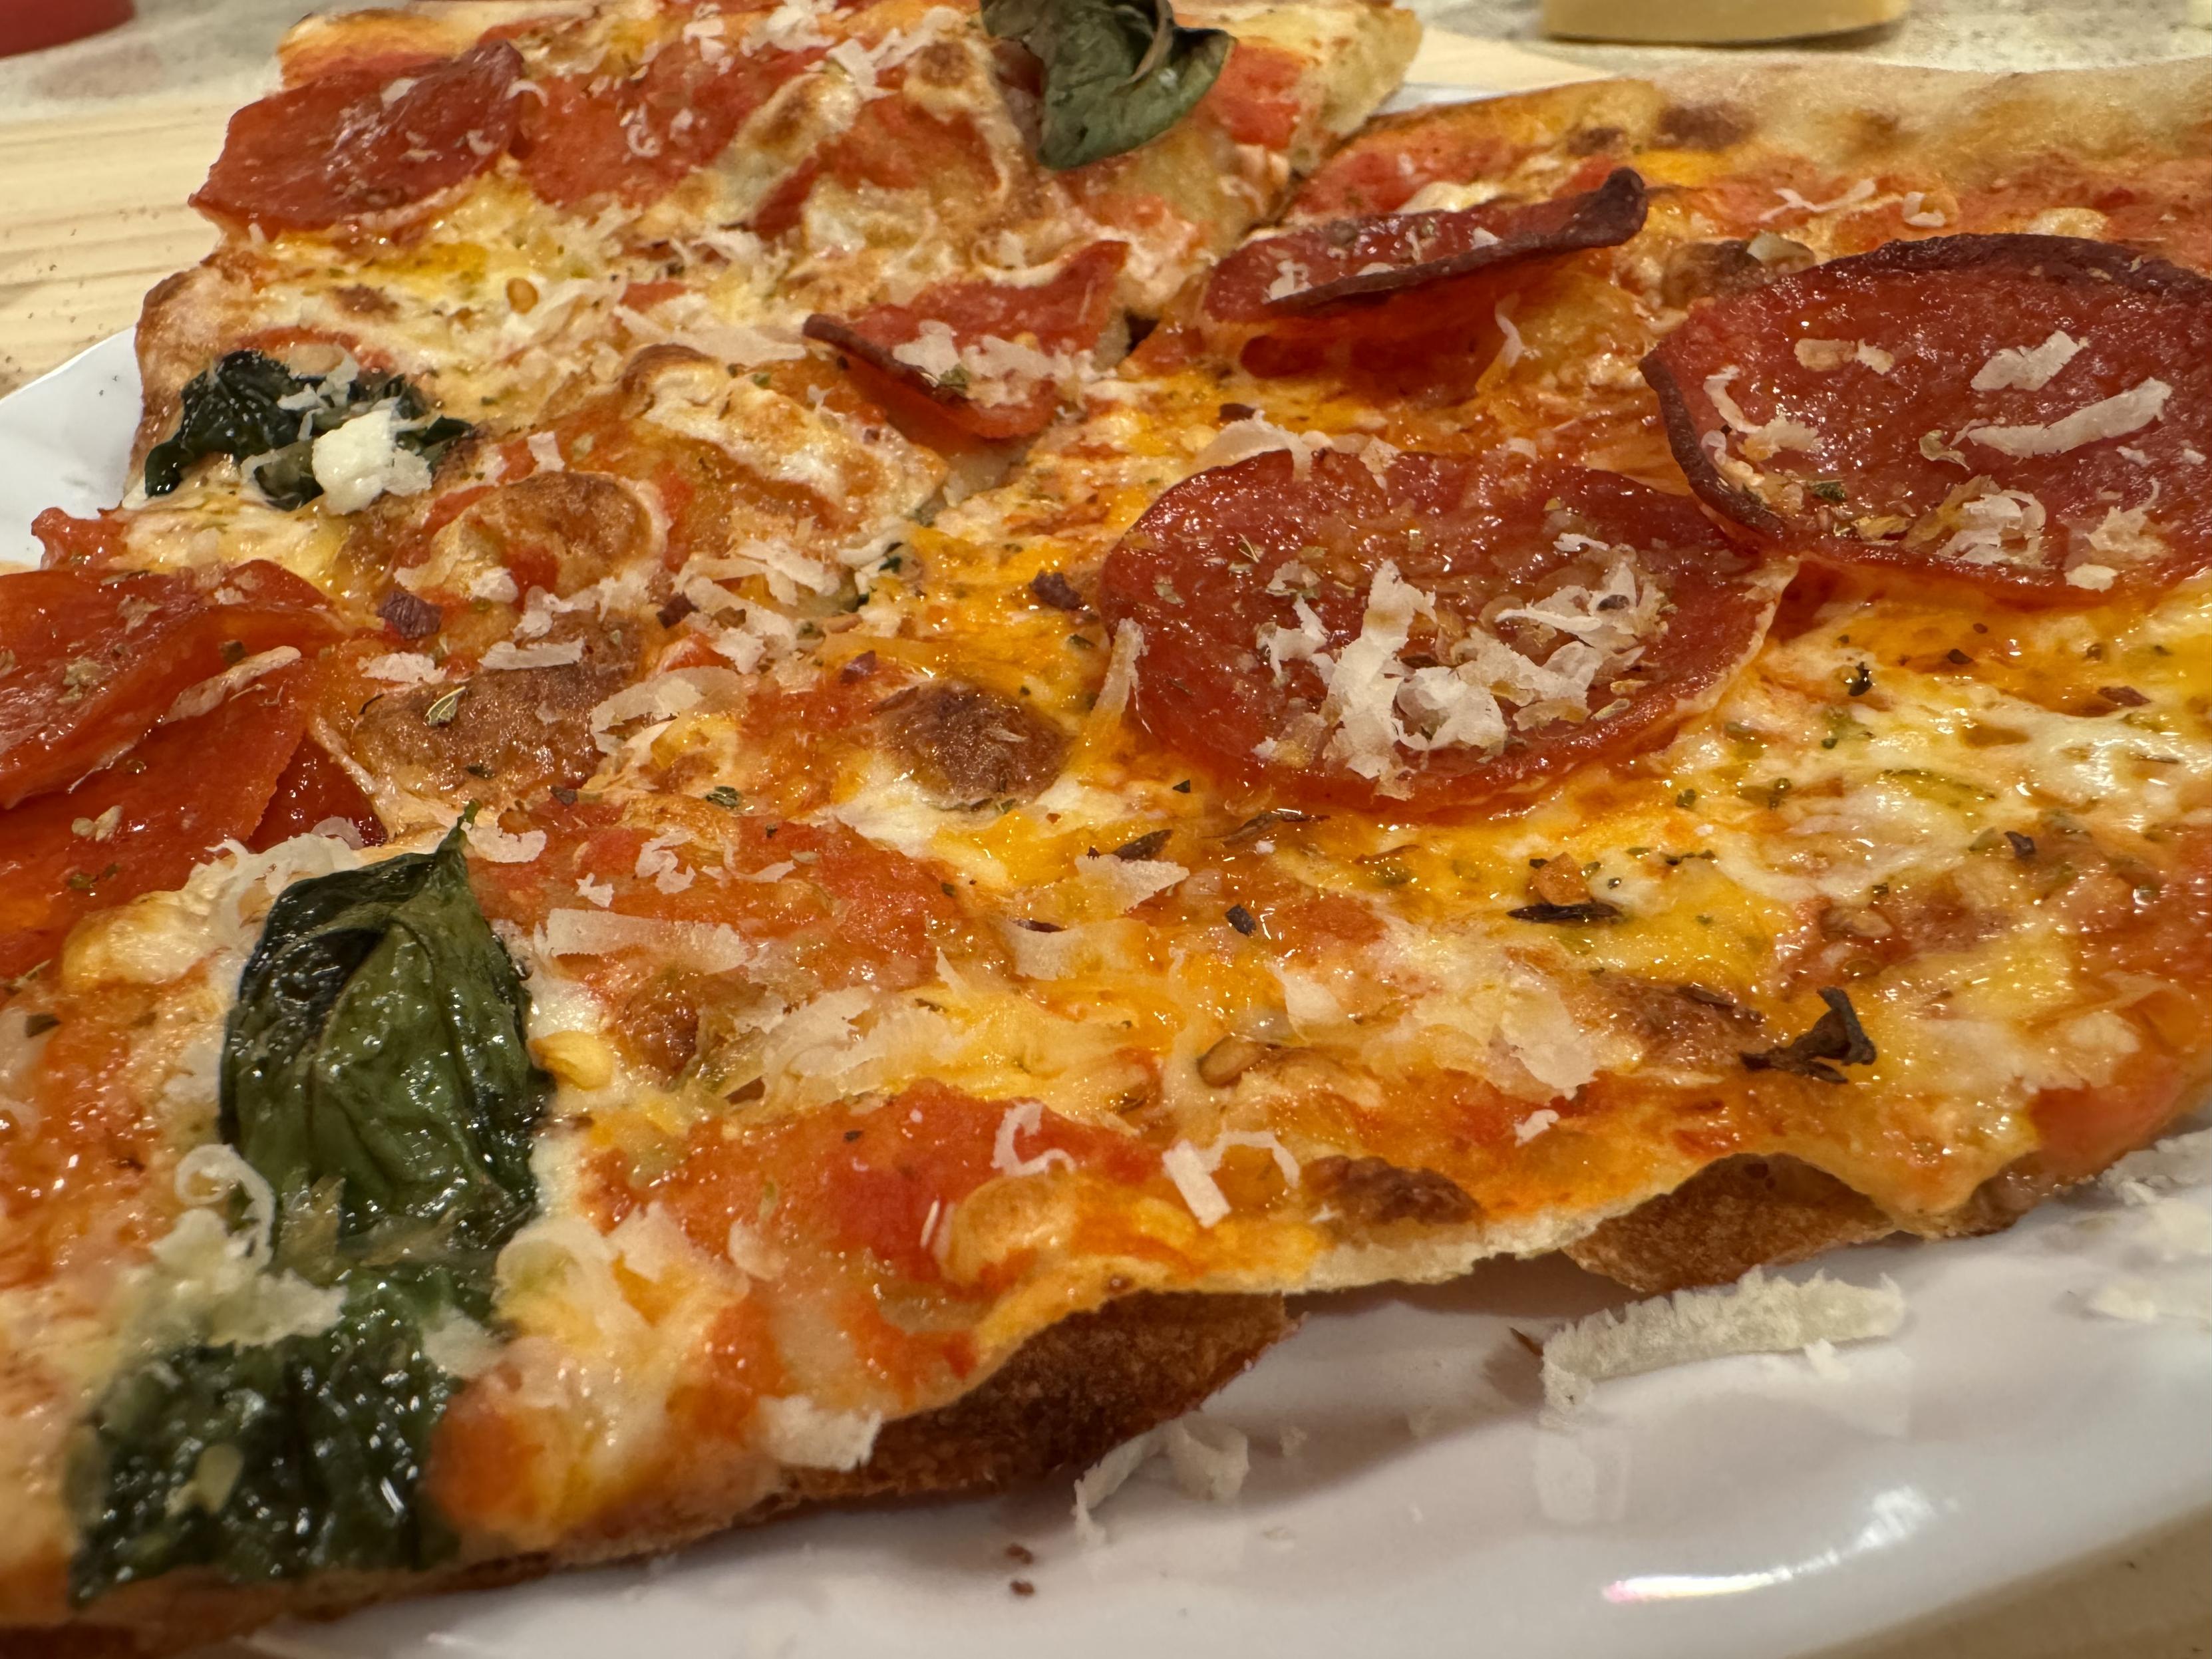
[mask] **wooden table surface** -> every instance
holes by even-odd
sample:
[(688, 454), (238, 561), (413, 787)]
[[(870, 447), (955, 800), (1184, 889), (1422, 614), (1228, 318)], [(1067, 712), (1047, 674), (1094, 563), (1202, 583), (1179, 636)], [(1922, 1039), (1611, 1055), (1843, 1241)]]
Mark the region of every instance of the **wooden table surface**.
[[(184, 204), (220, 146), (229, 101), (176, 100), (130, 104), (63, 118), (0, 123), (0, 394), (134, 323), (143, 292), (162, 276), (197, 261), (213, 243), (210, 228)], [(1838, 1650), (1823, 1659), (2212, 1659), (2212, 1511), (1987, 1605), (1975, 1606), (1875, 1644)], [(1500, 42), (1476, 41), (1433, 30), (1409, 79), (1493, 88), (1537, 85), (1594, 72)]]

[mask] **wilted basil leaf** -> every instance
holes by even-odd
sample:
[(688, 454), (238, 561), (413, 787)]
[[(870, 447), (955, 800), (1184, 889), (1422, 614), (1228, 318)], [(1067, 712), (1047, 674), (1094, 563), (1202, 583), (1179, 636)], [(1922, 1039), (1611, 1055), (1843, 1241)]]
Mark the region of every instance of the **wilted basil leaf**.
[(982, 0), (984, 26), (994, 36), (1018, 40), (1043, 66), (1042, 117), (1037, 158), (1050, 168), (1068, 169), (1134, 149), (1167, 131), (1193, 108), (1218, 76), (1234, 42), (1225, 31), (1184, 28), (1175, 22), (1169, 0)]
[[(331, 376), (295, 374), (282, 363), (258, 352), (240, 349), (228, 354), (181, 389), (179, 430), (147, 455), (143, 477), (148, 495), (162, 495), (177, 489), (191, 464), (210, 454), (226, 453), (241, 461), (258, 459), (253, 482), (271, 505), (291, 511), (323, 493), (312, 471), (313, 439), (389, 399), (403, 422), (421, 421), (429, 407), (419, 391), (398, 375), (356, 374), (347, 381)], [(451, 445), (470, 429), (466, 422), (444, 416), (399, 434), (397, 441), (434, 468)], [(299, 398), (304, 391), (315, 393), (313, 403)]]
[(524, 1046), (527, 1000), (519, 974), (475, 902), (459, 825), (436, 849), (295, 884), (276, 900), (241, 978), (221, 1062), (222, 1132), (277, 1193), (276, 1254), (286, 1268), (345, 1288), (342, 1315), (329, 1330), (256, 1346), (190, 1346), (127, 1371), (105, 1395), (71, 1469), (82, 1540), (70, 1566), (70, 1594), (81, 1604), (124, 1584), (190, 1565), (247, 1583), (332, 1570), (422, 1570), (451, 1556), (455, 1540), (419, 1489), (432, 1438), (458, 1382), (428, 1357), (422, 1332), (447, 1310), (489, 1316), (495, 1252), (532, 1214), (531, 1130), (550, 1085)]
[(1826, 987), (1818, 992), (1828, 1009), (1814, 1025), (1793, 1042), (1765, 1051), (1741, 1053), (1741, 1059), (1747, 1070), (1779, 1070), (1836, 1085), (1850, 1081), (1836, 1067), (1839, 1065), (1870, 1065), (1878, 1059), (1877, 1048), (1862, 1026), (1846, 991)]
[[(459, 827), (432, 854), (407, 854), (293, 884), (272, 905), (229, 1019), (221, 1069), (222, 1133), (276, 1189), (279, 1256), (325, 1279), (346, 1263), (404, 1259), (442, 1261), (460, 1267), (471, 1252), (487, 1258), (530, 1216), (536, 1195), (530, 1168), (531, 1132), (550, 1083), (525, 1048), (526, 994), (516, 969), (480, 911), (469, 884)], [(329, 1238), (337, 1257), (319, 1273), (299, 1247), (311, 1232)]]
[(454, 1539), (418, 1492), (433, 1432), (458, 1384), (422, 1352), (423, 1296), (398, 1279), (364, 1275), (330, 1330), (251, 1347), (191, 1347), (127, 1373), (102, 1398), (74, 1474), (84, 1539), (70, 1566), (70, 1595), (80, 1605), (118, 1586), (185, 1566), (207, 1567), (230, 1582), (271, 1581), (323, 1570), (422, 1570), (451, 1556)]

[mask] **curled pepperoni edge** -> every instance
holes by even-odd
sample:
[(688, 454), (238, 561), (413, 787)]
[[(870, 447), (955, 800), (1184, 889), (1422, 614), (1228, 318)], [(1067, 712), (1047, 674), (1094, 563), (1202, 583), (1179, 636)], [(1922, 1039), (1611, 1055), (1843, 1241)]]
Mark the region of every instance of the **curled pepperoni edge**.
[[(1732, 526), (1769, 544), (1787, 542), (1789, 553), (1829, 564), (1891, 568), (2031, 601), (2089, 605), (2105, 601), (2108, 594), (2072, 588), (2040, 573), (2024, 574), (2000, 567), (1963, 567), (1928, 555), (1851, 538), (1798, 532), (1753, 492), (1728, 482), (1706, 453), (1682, 382), (1668, 360), (1671, 336), (1641, 360), (1638, 369), (1658, 398), (1668, 446), (1696, 495)], [(1755, 291), (1766, 295), (1782, 283), (1798, 284), (1840, 267), (1880, 274), (1924, 275), (2014, 266), (2036, 276), (2051, 270), (2194, 303), (2212, 304), (2212, 277), (2113, 244), (2055, 235), (1990, 233), (1889, 242), (1867, 252), (1814, 265)]]
[[(313, 79), (283, 87), (232, 114), (222, 148), (188, 204), (218, 220), (285, 231), (319, 231), (349, 224), (405, 222), (428, 203), (490, 170), (507, 153), (519, 122), (512, 89), (524, 76), (525, 63), (512, 42), (487, 36), (459, 54), (442, 58), (398, 53), (357, 65), (339, 64)], [(461, 159), (454, 153), (422, 158), (431, 182), (416, 179), (391, 201), (356, 205), (339, 198), (305, 206), (295, 198), (311, 168), (327, 195), (336, 198), (334, 175), (343, 149), (301, 150), (297, 141), (332, 93), (359, 92), (339, 108), (365, 107), (380, 81), (386, 87), (410, 71), (438, 82), (438, 90), (473, 76), (496, 81), (501, 89), (488, 103), (498, 113), (486, 148)], [(332, 138), (342, 143), (351, 138), (341, 124)], [(349, 173), (358, 165), (358, 156), (348, 158)], [(272, 184), (264, 169), (282, 175)]]
[[(925, 371), (893, 356), (893, 349), (870, 339), (836, 319), (820, 313), (811, 314), (802, 325), (802, 334), (860, 362), (903, 389), (927, 400), (957, 427), (975, 437), (1003, 441), (1033, 435), (1051, 422), (1050, 410), (1040, 411), (1036, 397), (1008, 405), (988, 407), (942, 384)], [(1055, 391), (1051, 408), (1059, 406)]]
[[(1740, 569), (1695, 581), (1704, 638), (1723, 637), (1726, 647), (1669, 685), (1652, 685), (1611, 720), (1559, 731), (1407, 796), (1391, 795), (1343, 769), (1317, 765), (1294, 773), (1256, 757), (1179, 738), (1176, 729), (1189, 721), (1188, 711), (1164, 712), (1142, 665), (1154, 653), (1149, 631), (1131, 694), (1131, 711), (1139, 725), (1162, 744), (1217, 775), (1270, 798), (1372, 811), (1405, 820), (1452, 822), (1512, 805), (1611, 755), (1644, 755), (1664, 743), (1683, 723), (1715, 705), (1767, 637), (1778, 602), (1798, 566), (1733, 543), (1690, 501), (1617, 473), (1555, 464), (1537, 464), (1544, 477), (1558, 489), (1644, 495), (1695, 519), (1709, 531), (1708, 552), (1734, 551), (1743, 562)], [(1209, 478), (1218, 489), (1228, 473), (1250, 473), (1253, 484), (1283, 495), (1287, 455), (1273, 451), (1193, 475), (1167, 491), (1118, 541), (1101, 576), (1100, 606), (1115, 632), (1127, 623), (1144, 628), (1154, 618), (1150, 602), (1139, 592), (1133, 605), (1117, 592), (1109, 568), (1123, 545), (1179, 493)], [(1404, 450), (1391, 465), (1411, 461), (1418, 466), (1470, 465), (1475, 457)], [(1364, 468), (1364, 460), (1330, 451), (1312, 457), (1311, 465)], [(1719, 634), (1732, 607), (1743, 611), (1739, 624)], [(1674, 601), (1681, 608), (1685, 585), (1677, 582)]]
[[(1504, 234), (1496, 241), (1439, 258), (1336, 279), (1264, 301), (1259, 309), (1263, 316), (1282, 317), (1310, 314), (1352, 301), (1404, 292), (1483, 270), (1534, 258), (1624, 244), (1641, 231), (1648, 213), (1648, 193), (1643, 179), (1631, 168), (1614, 169), (1595, 189), (1572, 196), (1516, 205), (1514, 214), (1528, 218), (1549, 218), (1565, 210), (1565, 217), (1551, 228)], [(1391, 220), (1498, 218), (1497, 208), (1484, 204), (1469, 209), (1433, 214), (1393, 214), (1339, 221), (1248, 245), (1281, 254), (1296, 252), (1282, 244), (1343, 237), (1348, 228), (1378, 225)]]

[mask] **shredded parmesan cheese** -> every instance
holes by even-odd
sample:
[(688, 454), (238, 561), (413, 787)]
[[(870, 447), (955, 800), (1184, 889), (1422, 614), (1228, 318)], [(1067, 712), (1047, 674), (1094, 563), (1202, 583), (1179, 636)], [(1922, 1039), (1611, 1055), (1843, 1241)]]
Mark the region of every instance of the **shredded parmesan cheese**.
[(677, 921), (594, 910), (554, 908), (548, 913), (535, 943), (540, 952), (551, 957), (569, 955), (603, 956), (633, 949), (650, 951), (666, 963), (688, 967), (709, 974), (733, 971), (754, 961), (754, 950), (729, 925)]
[(2094, 442), (2129, 435), (2160, 420), (2172, 388), (2157, 379), (2148, 379), (2124, 392), (2072, 411), (2055, 422), (2038, 425), (1970, 426), (1961, 430), (1955, 441), (1972, 441), (2017, 458), (2064, 453)]
[(584, 647), (580, 641), (519, 647), (508, 641), (500, 641), (489, 647), (481, 660), (481, 667), (488, 671), (538, 669), (574, 665), (581, 659)]
[(2039, 346), (2000, 349), (1976, 373), (1971, 383), (1972, 389), (1984, 392), (2011, 388), (2040, 392), (2084, 347), (2062, 331), (2055, 331)]
[(1705, 378), (1705, 392), (1727, 426), (1741, 436), (1745, 454), (1754, 461), (1765, 459), (1782, 448), (1808, 453), (1818, 449), (1820, 435), (1808, 426), (1778, 414), (1765, 423), (1753, 422), (1728, 389), (1741, 371), (1733, 366)]
[(1225, 1503), (1240, 1493), (1249, 1470), (1249, 1438), (1240, 1430), (1198, 1412), (1169, 1422), (1114, 1449), (1076, 1480), (1073, 1516), (1078, 1537), (1086, 1547), (1103, 1543), (1106, 1534), (1092, 1516), (1096, 1509), (1121, 1490), (1139, 1470), (1155, 1457), (1164, 1455), (1177, 1487), (1189, 1498)]
[(2130, 1183), (2154, 1192), (2212, 1183), (2212, 1128), (2172, 1136), (2123, 1158), (2099, 1178), (2106, 1189), (2117, 1192)]
[(392, 653), (369, 659), (361, 664), (360, 670), (364, 678), (399, 686), (410, 686), (439, 682), (444, 678), (443, 671), (432, 658), (419, 653)]
[(780, 1462), (793, 1467), (848, 1470), (859, 1468), (870, 1455), (883, 1420), (878, 1413), (826, 1410), (805, 1395), (762, 1398), (756, 1409), (766, 1449)]
[(1794, 188), (1783, 186), (1778, 190), (1781, 203), (1759, 215), (1759, 222), (1765, 222), (1787, 213), (1800, 212), (1814, 215), (1830, 213), (1869, 202), (1875, 194), (1875, 184), (1871, 179), (1863, 179), (1852, 185), (1841, 195), (1827, 202), (1816, 203), (1808, 199)]
[(1493, 320), (1499, 331), (1503, 340), (1498, 360), (1504, 368), (1512, 368), (1528, 352), (1527, 343), (1510, 315), (1517, 296), (1508, 296), (1493, 308)]
[(1026, 1159), (1018, 1153), (1017, 1137), (1021, 1134), (1035, 1135), (1039, 1132), (1043, 1108), (1042, 1102), (1032, 1099), (1009, 1105), (1002, 1117), (994, 1141), (993, 1169), (1000, 1174), (1018, 1178), (1043, 1174), (1056, 1167), (1073, 1170), (1076, 1165), (1072, 1155), (1060, 1148), (1048, 1148)]
[(1552, 1336), (1544, 1345), (1543, 1376), (1548, 1410), (1564, 1414), (1583, 1405), (1597, 1382), (1724, 1355), (1802, 1350), (1817, 1340), (1833, 1343), (1890, 1336), (1902, 1325), (1903, 1295), (1887, 1277), (1875, 1289), (1848, 1285), (1817, 1273), (1802, 1283), (1768, 1278), (1756, 1267), (1735, 1285), (1711, 1290), (1687, 1290), (1590, 1316)]
[(507, 832), (489, 819), (477, 819), (468, 825), (465, 835), (471, 850), (488, 862), (504, 864), (525, 864), (535, 861), (543, 853), (547, 843), (547, 832), (538, 829), (519, 834)]
[(1187, 1140), (1178, 1139), (1162, 1157), (1162, 1166), (1201, 1227), (1211, 1228), (1229, 1214), (1232, 1207), (1213, 1179), (1206, 1158)]

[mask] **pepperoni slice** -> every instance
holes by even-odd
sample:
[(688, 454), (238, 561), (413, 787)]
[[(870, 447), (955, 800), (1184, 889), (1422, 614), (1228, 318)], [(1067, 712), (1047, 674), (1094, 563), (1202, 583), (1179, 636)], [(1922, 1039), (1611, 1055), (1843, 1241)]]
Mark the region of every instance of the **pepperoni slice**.
[(1132, 705), (1151, 734), (1231, 779), (1297, 802), (1346, 804), (1407, 817), (1446, 813), (1534, 787), (1577, 766), (1650, 748), (1686, 715), (1710, 704), (1760, 640), (1787, 571), (1735, 551), (1692, 501), (1611, 474), (1513, 458), (1398, 453), (1377, 445), (1359, 454), (1268, 453), (1191, 477), (1164, 494), (1108, 556), (1100, 605), (1115, 627), (1142, 629)]
[(307, 722), (315, 669), (303, 661), (281, 667), (252, 683), (206, 714), (164, 725), (107, 769), (94, 774), (69, 792), (52, 793), (0, 814), (0, 977), (14, 976), (50, 957), (76, 920), (146, 893), (175, 887), (226, 840), (246, 836), (260, 819)]
[(254, 851), (264, 850), (293, 836), (314, 831), (318, 826), (337, 818), (352, 825), (364, 847), (381, 845), (389, 838), (370, 800), (345, 769), (317, 742), (300, 741), (276, 783), (264, 813), (246, 844)]
[(457, 57), (414, 67), (396, 76), (385, 68), (347, 70), (264, 99), (233, 115), (222, 152), (192, 204), (211, 214), (274, 229), (319, 229), (413, 206), (487, 171), (510, 146), (518, 124), (513, 88), (523, 71), (520, 53), (505, 41), (486, 41)]
[(1393, 214), (1342, 219), (1248, 243), (1220, 263), (1207, 287), (1204, 309), (1222, 322), (1256, 322), (1307, 314), (1542, 258), (1626, 242), (1643, 228), (1647, 209), (1644, 185), (1636, 172), (1617, 168), (1596, 189), (1537, 203), (1492, 202), (1462, 210)]
[(75, 517), (55, 507), (42, 510), (33, 520), (30, 529), (44, 549), (43, 566), (49, 568), (73, 567), (95, 570), (111, 564), (125, 550), (127, 532), (122, 514), (110, 508), (89, 519)]
[[(801, 224), (809, 197), (824, 179), (855, 192), (870, 186), (893, 191), (922, 191), (933, 204), (997, 198), (1007, 187), (988, 142), (967, 112), (940, 116), (903, 96), (878, 96), (866, 103), (844, 133), (816, 149), (765, 196), (746, 227), (768, 240), (779, 237)], [(879, 81), (879, 87), (902, 87), (906, 70), (896, 66)]]
[(1129, 251), (1124, 241), (1100, 241), (1073, 255), (1048, 282), (1032, 286), (972, 282), (945, 283), (926, 289), (907, 305), (878, 305), (848, 323), (818, 313), (808, 318), (803, 331), (848, 355), (866, 393), (888, 406), (933, 413), (970, 435), (999, 441), (1032, 435), (1049, 423), (1060, 409), (1060, 390), (1035, 358), (1087, 352), (1095, 348), (1112, 317), (1116, 282)]
[(544, 99), (528, 99), (516, 148), (526, 177), (540, 198), (558, 206), (572, 206), (599, 196), (612, 196), (635, 208), (648, 205), (723, 151), (744, 121), (782, 84), (824, 54), (821, 49), (741, 53), (719, 41), (686, 37), (666, 45), (635, 74), (619, 80), (602, 74), (549, 77), (539, 82)]
[(1693, 312), (1642, 366), (1659, 397), (1676, 459), (1704, 500), (1767, 542), (1830, 562), (1890, 568), (1963, 582), (2024, 602), (2094, 602), (2107, 592), (2154, 590), (2212, 564), (2212, 279), (2105, 243), (2040, 235), (1969, 235), (1901, 243), (1821, 264)]
[(0, 808), (69, 785), (113, 760), (163, 718), (179, 693), (247, 657), (283, 644), (311, 649), (334, 633), (317, 591), (279, 567), (257, 561), (229, 572), (212, 595), (182, 576), (138, 572), (103, 582), (64, 569), (0, 574)]

